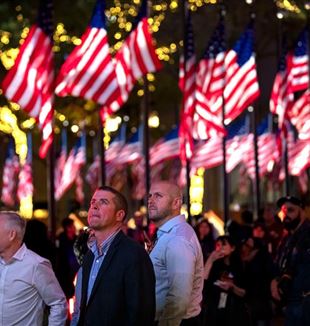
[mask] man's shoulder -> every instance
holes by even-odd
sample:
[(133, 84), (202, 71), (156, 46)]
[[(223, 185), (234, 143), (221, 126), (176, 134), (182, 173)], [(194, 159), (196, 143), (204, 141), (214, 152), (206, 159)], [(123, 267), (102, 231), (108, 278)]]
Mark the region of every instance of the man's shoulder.
[(47, 263), (50, 264), (49, 260), (39, 255), (33, 251), (27, 248), (26, 248), (24, 257), (24, 261), (31, 263), (35, 265), (43, 263)]

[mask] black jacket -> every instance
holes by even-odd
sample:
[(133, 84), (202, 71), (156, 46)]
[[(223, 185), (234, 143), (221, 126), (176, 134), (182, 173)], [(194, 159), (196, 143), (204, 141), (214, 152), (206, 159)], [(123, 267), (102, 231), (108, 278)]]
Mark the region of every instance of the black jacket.
[(121, 232), (119, 232), (113, 241), (101, 266), (89, 299), (88, 303), (86, 303), (88, 282), (94, 256), (90, 250), (84, 260), (83, 266), (82, 289), (80, 312), (79, 326), (85, 325), (96, 326), (127, 326), (125, 325), (140, 326), (153, 325), (155, 313), (155, 277), (152, 263), (148, 255), (142, 246), (130, 239)]

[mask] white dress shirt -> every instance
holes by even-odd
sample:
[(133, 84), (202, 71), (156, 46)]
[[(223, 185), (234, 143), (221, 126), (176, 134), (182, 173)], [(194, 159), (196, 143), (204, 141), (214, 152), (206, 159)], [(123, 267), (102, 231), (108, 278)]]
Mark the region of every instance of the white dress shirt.
[(203, 258), (200, 244), (192, 227), (186, 221), (183, 215), (172, 218), (159, 228), (157, 232), (158, 239), (156, 244), (150, 254), (150, 257), (153, 263), (156, 277), (156, 319), (160, 326), (179, 326), (182, 320), (197, 316), (200, 312), (200, 304), (202, 300), (203, 278)]
[(67, 318), (67, 304), (65, 296), (56, 278), (49, 261), (30, 250), (29, 250), (24, 243), (7, 264), (0, 256), (0, 326), (42, 326), (44, 309), (46, 304), (50, 309), (48, 324), (50, 326), (64, 326)]

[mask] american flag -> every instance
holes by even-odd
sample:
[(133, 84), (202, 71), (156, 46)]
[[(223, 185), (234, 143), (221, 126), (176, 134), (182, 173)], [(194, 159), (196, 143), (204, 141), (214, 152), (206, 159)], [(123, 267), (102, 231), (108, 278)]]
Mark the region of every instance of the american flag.
[(202, 144), (195, 147), (194, 154), (191, 161), (191, 168), (196, 169), (203, 167), (206, 169), (209, 169), (221, 165), (223, 160), (222, 137), (212, 137)]
[(17, 191), (17, 197), (19, 201), (20, 202), (27, 198), (32, 198), (34, 189), (33, 183), (32, 172), (32, 143), (31, 134), (28, 134), (27, 137), (28, 149), (27, 156), (25, 161), (21, 167), (18, 178), (19, 179)]
[(148, 73), (154, 72), (158, 70), (162, 67), (160, 62), (156, 54), (150, 29), (147, 19), (147, 0), (143, 0), (140, 9), (139, 13), (133, 25), (132, 31), (130, 33), (115, 56), (114, 61), (117, 78), (121, 92), (119, 97), (112, 103), (108, 106), (104, 106), (103, 110), (109, 115), (116, 112), (127, 100), (137, 80)]
[(123, 146), (117, 158), (114, 160), (115, 164), (120, 165), (130, 164), (141, 159), (143, 154), (143, 128), (141, 124), (136, 131), (131, 137), (127, 143)]
[(18, 157), (15, 153), (14, 146), (14, 141), (15, 140), (11, 139), (8, 146), (6, 159), (4, 164), (2, 180), (2, 187), (1, 200), (5, 205), (10, 206), (14, 206), (15, 202), (14, 194), (15, 194), (17, 183), (17, 177), (19, 170), (19, 161)]
[[(238, 116), (252, 103), (257, 99), (260, 94), (256, 66), (255, 57), (253, 51), (254, 36), (253, 23), (252, 21), (247, 27), (245, 31), (235, 44), (233, 48), (226, 53), (225, 60), (226, 80), (224, 92), (225, 124), (229, 123)], [(213, 106), (212, 111), (220, 113), (223, 108), (223, 100), (220, 96)]]
[(225, 84), (225, 67), (224, 63), (226, 51), (225, 52), (224, 35), (224, 25), (222, 15), (220, 21), (214, 32), (202, 58), (199, 63), (196, 78), (196, 109), (194, 115), (194, 138), (199, 139), (206, 139), (215, 134), (221, 134), (225, 136), (226, 132), (222, 122), (221, 114), (212, 111), (213, 103), (216, 102), (217, 98), (222, 96)]
[(157, 164), (158, 164), (166, 160), (179, 157), (180, 150), (178, 132), (179, 134), (179, 128), (175, 127), (165, 136), (161, 139), (156, 142), (150, 149), (150, 166), (153, 167)]
[(186, 21), (184, 55), (180, 58), (179, 79), (179, 87), (183, 93), (182, 108), (179, 131), (180, 145), (180, 158), (183, 165), (185, 165), (187, 160), (192, 158), (194, 148), (192, 132), (193, 126), (193, 119), (196, 103), (196, 60), (194, 44), (194, 38), (191, 17), (189, 10), (187, 10)]
[(241, 119), (237, 119), (227, 126), (227, 132), (228, 132), (226, 140), (226, 172), (229, 173), (241, 162), (245, 151), (248, 147), (249, 142), (252, 140), (250, 134), (250, 120), (248, 115), (244, 115)]
[(99, 184), (99, 180), (100, 162), (100, 155), (95, 155), (95, 157), (93, 161), (89, 167), (88, 168), (85, 176), (85, 180), (86, 180), (90, 187), (92, 192), (93, 192), (98, 188)]
[(304, 92), (302, 96), (295, 102), (288, 112), (288, 115), (292, 123), (296, 128), (298, 132), (298, 137), (301, 139), (310, 139), (310, 91), (308, 88), (308, 90)]
[(113, 162), (113, 161), (117, 160), (118, 155), (119, 155), (122, 148), (125, 145), (126, 141), (126, 133), (127, 127), (126, 123), (124, 123), (120, 126), (118, 134), (116, 136), (111, 142), (108, 148), (105, 153), (105, 159), (107, 163)]
[(305, 169), (298, 177), (298, 183), (300, 190), (303, 194), (306, 194), (308, 190), (309, 180), (308, 174), (306, 170)]
[(297, 139), (296, 141), (292, 140), (292, 137), (289, 137), (288, 144), (288, 154), (289, 160), (288, 167), (290, 175), (299, 176), (310, 167), (310, 144), (309, 140), (305, 140)]
[(53, 44), (52, 39), (53, 34), (52, 13), (52, 0), (42, 0), (39, 11), (37, 23), (32, 26), (27, 37), (21, 47), (14, 65), (7, 74), (2, 84), (4, 95), (11, 101), (18, 103), (22, 109), (38, 122), (38, 126), (42, 133), (42, 141), (39, 153), (40, 157), (44, 158), (53, 140), (53, 103), (54, 81), (53, 53), (52, 48)]
[(114, 67), (110, 53), (107, 34), (105, 26), (104, 0), (97, 0), (90, 24), (81, 38), (81, 44), (76, 47), (68, 57), (63, 65), (57, 78), (55, 93), (60, 96), (65, 96), (70, 95), (79, 97), (97, 102), (103, 105), (107, 105), (113, 102), (120, 95), (120, 91)]
[[(279, 128), (283, 130), (284, 126), (284, 123), (287, 118), (287, 114), (294, 100), (294, 95), (292, 89), (292, 76), (288, 61), (286, 45), (284, 44), (282, 53), (279, 64), (278, 71), (275, 78), (271, 94), (270, 103), (270, 111), (274, 114), (278, 114), (279, 124)], [(286, 42), (284, 38), (284, 43)]]
[(78, 148), (75, 158), (73, 169), (74, 174), (76, 170), (76, 180), (75, 178), (76, 191), (75, 193), (77, 202), (78, 202), (82, 205), (84, 201), (84, 192), (83, 188), (84, 186), (84, 182), (82, 172), (83, 168), (86, 164), (86, 135), (84, 131), (80, 139), (81, 141), (80, 145)]
[[(86, 159), (85, 145), (85, 141), (82, 137), (78, 139), (77, 143), (71, 150), (68, 156), (64, 166), (61, 182), (59, 187), (55, 191), (55, 196), (56, 200), (59, 200), (71, 186), (75, 183), (77, 178), (79, 178), (80, 169), (85, 165)], [(78, 180), (78, 187), (81, 187), (80, 180)]]
[(66, 129), (63, 129), (61, 135), (61, 150), (56, 162), (55, 167), (55, 174), (54, 172), (55, 178), (54, 185), (56, 190), (57, 190), (61, 183), (63, 173), (65, 164), (67, 157), (67, 133)]
[(300, 34), (298, 38), (295, 46), (293, 50), (289, 52), (288, 59), (288, 64), (289, 64), (292, 77), (291, 84), (292, 91), (295, 92), (303, 90), (309, 88), (309, 52), (308, 46), (309, 48), (308, 39), (309, 32), (306, 27)]
[[(269, 117), (266, 117), (260, 124), (257, 128), (258, 159), (259, 172), (259, 176), (262, 177), (271, 172), (275, 164), (279, 163), (281, 159), (281, 155), (277, 148), (277, 142), (276, 135), (268, 131), (269, 121)], [(242, 156), (243, 163), (246, 168), (247, 173), (252, 180), (255, 179), (255, 164), (254, 141), (254, 135), (251, 133), (251, 137), (248, 142), (247, 147)]]

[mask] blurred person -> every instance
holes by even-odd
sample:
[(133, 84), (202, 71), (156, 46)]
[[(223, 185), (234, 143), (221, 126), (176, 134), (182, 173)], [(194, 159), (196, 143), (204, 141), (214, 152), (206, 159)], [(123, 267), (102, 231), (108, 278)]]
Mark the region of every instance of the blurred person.
[(147, 253), (142, 246), (128, 237), (121, 231), (122, 225), (127, 213), (127, 202), (124, 196), (112, 187), (104, 186), (96, 190), (91, 200), (88, 215), (88, 224), (92, 231), (93, 239), (89, 244), (90, 249), (83, 258), (83, 264), (78, 273), (75, 296), (76, 298), (71, 325), (112, 326), (122, 325), (140, 326), (153, 325), (155, 310), (155, 278), (152, 263)]
[(63, 290), (65, 294), (67, 299), (73, 298), (74, 292), (74, 279), (79, 268), (79, 264), (76, 257), (74, 253), (74, 244), (77, 238), (76, 234), (76, 230), (73, 219), (67, 217), (62, 220), (62, 224), (63, 232), (60, 233), (57, 240), (58, 245), (57, 248), (57, 262), (56, 275)]
[(204, 267), (204, 277), (205, 281), (203, 306), (204, 310), (202, 318), (202, 324), (208, 326), (249, 325), (249, 318), (244, 299), (246, 293), (244, 279), (244, 270), (239, 256), (236, 252), (236, 245), (231, 237), (226, 235), (217, 237), (215, 249), (210, 255)]
[(49, 307), (48, 325), (53, 326), (64, 326), (67, 316), (67, 305), (65, 296), (60, 286), (52, 269), (51, 264), (48, 260), (38, 255), (34, 252), (28, 249), (23, 241), (23, 237), (25, 232), (26, 223), (17, 213), (10, 211), (0, 211), (0, 274), (1, 282), (0, 299), (1, 303), (0, 322), (0, 326), (42, 326), (45, 306)]
[(271, 254), (274, 258), (275, 257), (277, 248), (282, 238), (283, 234), (283, 226), (281, 222), (277, 216), (275, 210), (274, 205), (270, 204), (267, 204), (263, 209), (262, 213), (262, 217), (258, 219), (262, 223), (263, 223), (266, 229), (266, 233), (265, 237), (268, 248), (268, 250)]
[(144, 234), (144, 232), (147, 232), (147, 226), (144, 220), (145, 220), (145, 215), (138, 211), (137, 210), (134, 214), (134, 221), (135, 227), (133, 228), (128, 227), (127, 231), (127, 235), (139, 243), (144, 246), (145, 239)]
[(200, 304), (202, 299), (203, 277), (203, 257), (200, 245), (194, 230), (186, 221), (184, 215), (180, 215), (182, 203), (182, 193), (178, 186), (169, 182), (163, 181), (152, 184), (148, 198), (148, 205), (149, 219), (154, 223), (157, 228), (157, 241), (150, 254), (151, 259), (155, 270), (156, 280), (156, 318), (157, 325), (163, 326), (192, 325), (199, 325), (199, 314), (201, 310)]
[[(272, 258), (265, 245), (263, 242), (263, 237), (251, 237), (242, 243), (240, 254), (244, 267), (245, 286), (246, 292), (245, 300), (250, 313), (251, 323), (252, 326), (269, 326), (273, 315), (270, 287), (270, 283), (274, 276), (274, 266)], [(258, 234), (262, 236), (263, 234), (256, 232)]]
[(197, 236), (201, 246), (202, 249), (204, 264), (215, 247), (215, 240), (213, 236), (213, 226), (207, 219), (201, 218), (198, 222), (195, 228)]
[(24, 243), (26, 244), (27, 248), (33, 251), (39, 255), (49, 260), (51, 263), (54, 270), (56, 269), (56, 247), (49, 238), (48, 233), (48, 229), (45, 223), (37, 219), (31, 219), (27, 221), (26, 226), (24, 238)]
[(293, 326), (309, 325), (310, 317), (310, 221), (306, 217), (303, 203), (299, 198), (291, 196), (281, 197), (276, 203), (283, 215), (283, 226), (288, 232), (287, 236), (283, 238), (278, 250), (276, 259), (277, 269), (277, 278), (273, 279), (271, 285), (271, 289), (273, 298), (282, 304), (285, 308), (285, 326)]

